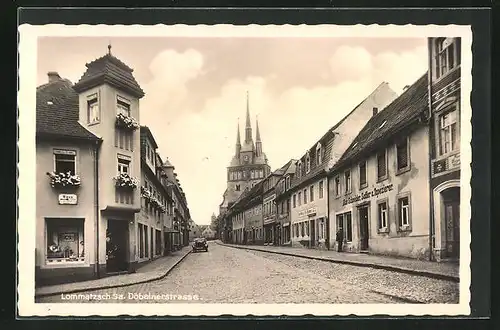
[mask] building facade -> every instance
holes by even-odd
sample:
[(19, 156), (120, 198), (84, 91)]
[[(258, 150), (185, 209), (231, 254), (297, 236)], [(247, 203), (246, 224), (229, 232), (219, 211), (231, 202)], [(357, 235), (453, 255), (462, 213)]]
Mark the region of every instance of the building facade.
[[(36, 259), (35, 271), (37, 285), (51, 284), (82, 280), (135, 271), (139, 263), (169, 253), (168, 231), (179, 232), (174, 238), (181, 241), (180, 228), (174, 228), (175, 201), (181, 206), (181, 219), (190, 219), (185, 195), (169, 164), (164, 165), (156, 151), (157, 146), (149, 129), (145, 126), (141, 135), (139, 120), (139, 100), (145, 95), (132, 74), (133, 70), (113, 55), (109, 46), (107, 54), (87, 64), (87, 69), (76, 84), (62, 78), (55, 72), (49, 72), (49, 82), (37, 88), (36, 156), (37, 160), (37, 193), (36, 212), (37, 216)], [(184, 227), (183, 236), (187, 235), (188, 229)]]
[[(89, 267), (93, 268), (92, 276), (102, 276), (123, 272), (134, 272), (137, 264), (136, 250), (135, 214), (140, 211), (140, 194), (138, 189), (140, 176), (139, 113), (139, 100), (145, 95), (132, 74), (132, 69), (111, 54), (111, 46), (107, 54), (87, 64), (87, 70), (76, 84), (72, 85), (69, 81), (61, 79), (56, 73), (50, 73), (51, 83), (37, 88), (37, 97), (45, 105), (36, 111), (51, 112), (49, 116), (40, 115), (37, 131), (41, 137), (51, 127), (64, 135), (79, 135), (81, 130), (85, 131), (101, 141), (98, 148), (90, 154), (86, 151), (59, 149), (53, 150), (54, 168), (50, 175), (50, 180), (56, 186), (65, 185), (65, 189), (74, 184), (75, 179), (74, 175), (81, 171), (87, 178), (86, 188), (81, 190), (84, 195), (90, 193), (87, 188), (94, 186), (93, 199), (91, 209), (95, 210), (92, 225), (88, 224), (91, 220), (83, 220), (79, 214), (78, 194), (58, 194), (59, 203), (66, 205), (64, 214), (73, 220), (68, 221), (59, 219), (57, 214), (52, 218), (51, 214), (60, 207), (46, 209), (41, 191), (37, 203), (40, 207), (40, 219), (54, 219), (38, 221), (40, 255), (39, 259), (40, 279), (44, 277), (42, 273), (52, 273), (51, 280), (56, 281), (57, 275), (61, 273), (57, 268), (80, 268), (73, 272), (89, 274)], [(93, 184), (89, 184), (89, 167), (82, 168), (83, 162), (88, 163), (88, 157), (95, 157), (92, 167)], [(43, 159), (50, 148), (46, 144), (40, 151), (40, 169), (44, 168)], [(92, 253), (92, 259), (81, 259), (82, 251), (87, 251), (82, 254)], [(60, 277), (60, 281), (75, 280), (67, 277)], [(78, 256), (78, 261), (65, 262)], [(66, 171), (70, 173), (55, 173), (60, 170)], [(47, 248), (41, 248), (49, 241)], [(60, 88), (54, 89), (49, 86), (56, 86)], [(88, 234), (85, 240), (86, 229)]]
[(289, 166), (279, 180), (275, 188), (276, 196), (277, 220), (278, 234), (279, 238), (278, 245), (285, 246), (291, 245), (291, 216), (290, 218), (291, 201), (290, 194), (291, 182), (295, 174), (296, 166), (297, 161), (292, 159)]
[(78, 123), (79, 110), (78, 105), (78, 94), (73, 90), (71, 82), (61, 78), (56, 72), (50, 72), (49, 82), (37, 88), (36, 95), (36, 205), (36, 243), (35, 276), (36, 285), (64, 282), (69, 277), (81, 280), (93, 278), (106, 271), (104, 259), (99, 263), (98, 255), (105, 253), (105, 246), (97, 244), (94, 232), (98, 231), (99, 210), (96, 206), (98, 199), (98, 183), (95, 179), (98, 163), (98, 153), (101, 140)]
[(461, 38), (446, 38), (428, 38), (429, 62), (429, 82), (431, 111), (432, 115), (430, 134), (431, 176), (431, 189), (432, 211), (429, 215), (432, 223), (432, 251), (434, 260), (459, 259), (460, 235), (460, 125), (461, 111), (460, 107), (461, 93)]
[[(429, 197), (429, 138), (427, 92), (427, 74), (422, 77), (382, 111), (374, 115), (360, 132), (346, 152), (329, 173), (329, 213), (332, 224), (329, 237), (336, 238), (337, 231), (341, 228), (343, 240), (340, 245), (343, 252), (364, 252), (424, 259), (429, 257), (429, 222), (428, 212), (430, 208)], [(338, 249), (340, 243), (334, 240), (332, 246)]]
[(165, 223), (168, 222), (167, 215), (168, 204), (172, 204), (172, 200), (165, 186), (164, 178), (165, 174), (161, 165), (161, 159), (156, 151), (158, 146), (149, 128), (145, 126), (141, 126), (140, 131), (141, 141), (141, 211), (136, 216), (137, 227), (136, 229), (138, 246), (136, 250), (138, 262), (142, 263), (159, 257), (165, 255), (168, 250), (165, 239), (164, 230)]
[(397, 94), (384, 82), (379, 86), (347, 115), (329, 130), (297, 161), (295, 174), (292, 180), (290, 189), (291, 245), (299, 247), (307, 247), (325, 249), (329, 249), (331, 245), (329, 233), (332, 226), (328, 208), (327, 170), (334, 165), (369, 119), (376, 113), (396, 98)]
[(283, 175), (286, 173), (294, 161), (292, 160), (269, 175), (263, 181), (263, 201), (262, 210), (264, 234), (264, 244), (273, 245), (279, 245), (281, 234), (281, 221), (278, 221), (277, 213), (278, 209), (276, 199), (277, 190), (279, 190), (278, 184)]

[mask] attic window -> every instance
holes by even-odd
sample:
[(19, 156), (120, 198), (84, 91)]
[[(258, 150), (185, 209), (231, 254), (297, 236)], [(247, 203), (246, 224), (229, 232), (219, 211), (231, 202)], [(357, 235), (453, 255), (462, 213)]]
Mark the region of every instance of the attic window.
[(48, 106), (49, 105), (53, 105), (54, 103), (51, 101), (47, 101)]
[(358, 143), (356, 142), (355, 142), (352, 147), (353, 148), (355, 148), (356, 147)]
[(383, 127), (386, 123), (387, 121), (386, 120), (382, 122), (382, 123), (379, 127), (379, 129)]

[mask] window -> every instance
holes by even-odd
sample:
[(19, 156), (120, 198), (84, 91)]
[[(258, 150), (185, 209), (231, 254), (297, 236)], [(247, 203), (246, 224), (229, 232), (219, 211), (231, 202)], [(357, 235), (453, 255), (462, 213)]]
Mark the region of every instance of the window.
[(301, 235), (299, 236), (305, 236), (305, 224), (306, 223), (302, 222), (300, 224), (301, 231)]
[(350, 170), (349, 170), (344, 173), (345, 179), (345, 192), (347, 193), (351, 192), (351, 174)]
[(287, 176), (286, 179), (285, 189), (289, 189), (290, 187), (290, 183), (291, 181), (290, 176)]
[(61, 264), (66, 263), (83, 262), (85, 255), (84, 226), (84, 219), (46, 219), (46, 243), (47, 241), (46, 262), (49, 264), (54, 263)]
[(66, 173), (70, 172), (72, 176), (76, 174), (76, 151), (70, 150), (59, 150), (55, 149), (54, 152), (54, 169), (55, 173)]
[(302, 163), (299, 161), (297, 164), (297, 169), (298, 177), (301, 177), (302, 175)]
[(311, 202), (314, 201), (314, 185), (310, 186), (310, 200)]
[(130, 117), (130, 101), (127, 100), (121, 97), (117, 97), (117, 112), (118, 114), (122, 114), (127, 117)]
[(308, 200), (307, 202), (307, 189), (304, 189), (303, 192), (304, 200), (304, 204), (307, 204)]
[(387, 203), (385, 200), (384, 202), (380, 202), (378, 205), (378, 226), (379, 230), (383, 230), (387, 229), (388, 225), (388, 210)]
[(130, 160), (125, 159), (121, 158), (118, 158), (118, 173), (121, 174), (128, 174), (130, 173), (129, 168), (130, 164)]
[(97, 94), (92, 94), (94, 95), (89, 96), (87, 100), (87, 118), (88, 124), (91, 124), (98, 123), (100, 118), (99, 110), (99, 106)]
[(406, 196), (398, 199), (399, 217), (399, 226), (402, 227), (408, 227), (410, 224), (410, 208), (409, 197)]
[(296, 206), (296, 195), (294, 194), (292, 198), (293, 200), (293, 208), (297, 207)]
[(342, 214), (337, 215), (337, 229), (342, 229), (343, 233), (343, 237), (345, 241), (350, 242), (352, 241), (352, 221), (351, 212), (347, 212)]
[(440, 155), (443, 155), (458, 149), (459, 141), (457, 131), (457, 109), (443, 114), (439, 118), (439, 123), (440, 127), (439, 132), (439, 138), (440, 146), (439, 144)]
[(359, 164), (359, 179), (360, 189), (361, 189), (367, 186), (367, 174), (366, 161)]
[(455, 42), (454, 38), (437, 38), (436, 57), (436, 74), (437, 78), (438, 78), (444, 75), (460, 64), (460, 49), (458, 46), (459, 42)]
[(377, 171), (378, 179), (380, 180), (384, 179), (387, 175), (386, 158), (386, 152), (384, 149), (383, 151), (377, 154)]
[(255, 177), (255, 173), (252, 169), (251, 174), (251, 179), (254, 179)]
[(322, 163), (322, 159), (321, 155), (322, 149), (320, 144), (318, 144), (316, 148), (316, 165), (320, 165)]
[(408, 139), (406, 138), (396, 143), (397, 163), (397, 170), (400, 171), (408, 168), (409, 166), (409, 156)]
[(340, 182), (340, 178), (338, 175), (337, 178), (336, 176), (334, 180), (335, 188), (335, 195), (338, 196), (340, 195), (340, 189), (341, 191)]
[(310, 157), (309, 153), (307, 153), (306, 158), (306, 173), (309, 173), (310, 171), (311, 166), (310, 161)]
[(301, 202), (302, 195), (301, 197), (301, 192), (299, 192), (298, 195), (298, 204), (300, 207), (302, 200)]
[(321, 199), (323, 198), (324, 190), (323, 192), (324, 186), (324, 185), (323, 181), (320, 181), (319, 184), (319, 198)]
[(309, 222), (305, 221), (307, 222), (304, 222), (305, 230), (306, 237), (307, 236), (309, 236)]

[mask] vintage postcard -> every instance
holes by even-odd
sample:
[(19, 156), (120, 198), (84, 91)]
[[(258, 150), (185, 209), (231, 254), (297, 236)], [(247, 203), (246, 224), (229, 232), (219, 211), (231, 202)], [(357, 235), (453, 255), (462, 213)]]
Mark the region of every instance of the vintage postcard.
[(472, 35), (470, 26), (321, 25), (107, 26), (23, 25), (19, 27), (19, 128), (18, 307), (20, 316), (51, 316), (308, 315), (466, 315), (470, 313), (470, 226)]

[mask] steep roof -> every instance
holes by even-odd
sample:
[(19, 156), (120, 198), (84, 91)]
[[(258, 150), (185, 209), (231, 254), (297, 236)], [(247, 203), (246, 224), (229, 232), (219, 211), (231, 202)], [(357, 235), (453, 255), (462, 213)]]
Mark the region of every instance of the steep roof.
[(422, 115), (428, 108), (427, 72), (425, 73), (401, 95), (391, 103), (383, 110), (369, 120), (344, 153), (332, 170), (333, 171), (345, 165), (350, 161), (354, 161), (360, 155), (372, 150), (382, 141), (390, 138), (404, 127), (412, 123)]
[(36, 93), (36, 132), (37, 136), (49, 136), (65, 138), (74, 138), (95, 141), (100, 140), (98, 137), (82, 126), (79, 122), (79, 98), (78, 93), (74, 90), (71, 82), (66, 79), (59, 79), (37, 87)]
[(156, 148), (157, 150), (158, 146), (157, 143), (149, 127), (147, 126), (141, 126), (140, 128), (140, 132), (141, 136), (146, 136), (150, 141), (155, 150)]
[[(311, 164), (310, 171), (305, 175), (299, 176), (295, 175), (292, 180), (290, 190), (292, 190), (302, 185), (312, 179), (322, 174), (326, 174), (330, 159), (336, 134), (335, 130), (352, 114), (361, 106), (373, 95), (379, 90), (388, 84), (387, 82), (383, 82), (375, 89), (338, 122), (334, 125), (318, 140), (309, 148), (297, 162), (297, 163), (309, 153), (311, 157)], [(322, 161), (320, 165), (316, 164), (316, 160), (313, 156), (315, 153), (315, 149), (319, 142), (322, 147)]]
[(131, 94), (133, 97), (142, 98), (145, 94), (137, 82), (132, 74), (133, 70), (117, 58), (112, 55), (110, 50), (107, 54), (91, 62), (86, 64), (87, 70), (76, 84), (74, 87), (76, 91), (84, 91), (99, 85), (106, 83)]

